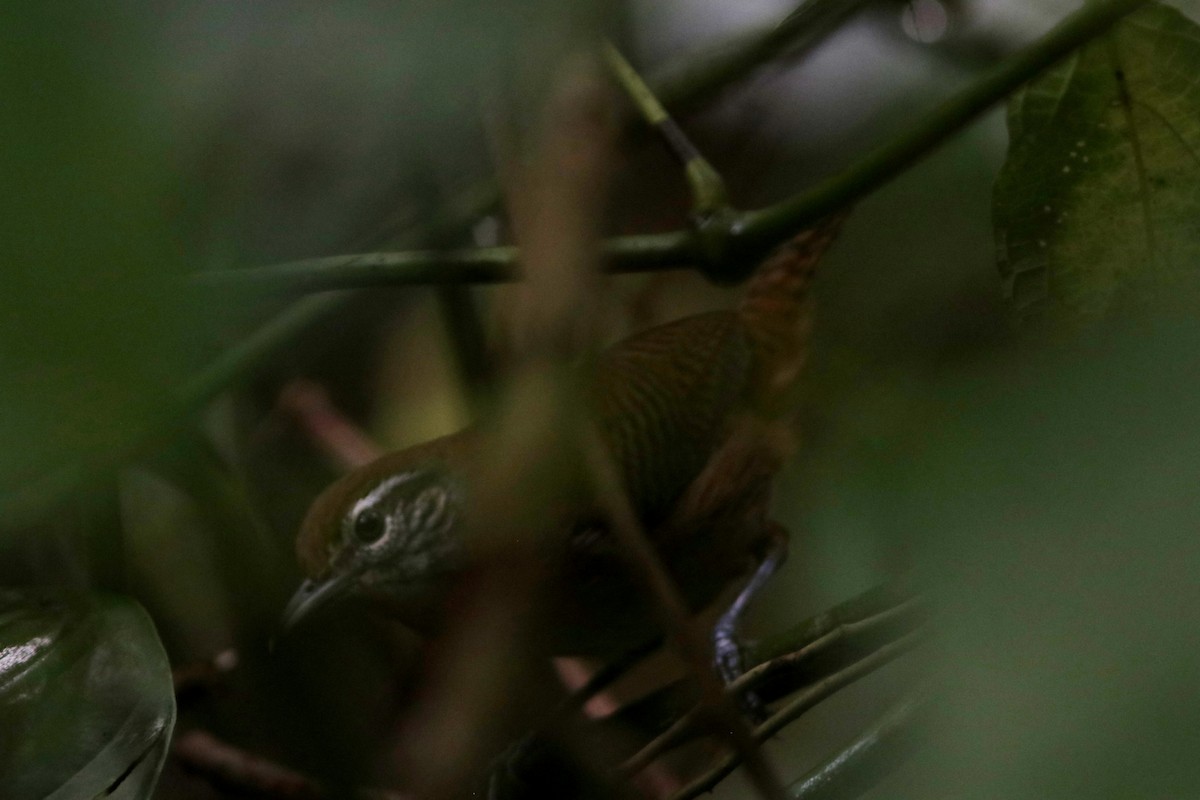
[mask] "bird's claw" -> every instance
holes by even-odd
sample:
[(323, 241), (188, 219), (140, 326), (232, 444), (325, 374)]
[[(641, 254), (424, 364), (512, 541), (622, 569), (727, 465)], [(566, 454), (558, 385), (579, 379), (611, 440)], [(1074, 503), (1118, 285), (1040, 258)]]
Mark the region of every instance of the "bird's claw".
[[(745, 659), (743, 649), (731, 632), (720, 630), (714, 634), (714, 668), (727, 687), (732, 684), (745, 673)], [(755, 690), (747, 689), (739, 692), (737, 700), (740, 708), (745, 716), (756, 725), (764, 721), (768, 716), (766, 706)]]

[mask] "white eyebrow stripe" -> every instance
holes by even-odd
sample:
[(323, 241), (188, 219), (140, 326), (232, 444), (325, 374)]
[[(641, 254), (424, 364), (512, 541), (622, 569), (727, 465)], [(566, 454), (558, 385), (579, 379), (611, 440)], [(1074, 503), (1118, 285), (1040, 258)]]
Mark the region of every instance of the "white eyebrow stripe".
[(398, 486), (411, 480), (416, 477), (418, 473), (413, 471), (393, 475), (387, 478), (354, 504), (351, 510), (351, 518), (355, 517), (363, 508), (374, 505), (382, 497)]

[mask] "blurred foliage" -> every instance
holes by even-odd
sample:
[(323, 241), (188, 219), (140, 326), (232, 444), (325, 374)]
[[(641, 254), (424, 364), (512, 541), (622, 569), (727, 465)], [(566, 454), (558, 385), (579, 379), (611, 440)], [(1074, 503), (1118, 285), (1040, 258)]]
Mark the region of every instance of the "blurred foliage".
[(1177, 10), (1152, 3), (1118, 23), (1113, 30), (1046, 72), (1012, 97), (1009, 104), (1010, 154), (996, 186), (995, 213), (1001, 270), (1016, 313), (1020, 318), (1051, 317), (1076, 323), (1096, 320), (1109, 313), (1172, 297), (1194, 305), (1200, 274), (1196, 265), (1200, 254), (1200, 88), (1194, 78), (1200, 70), (1200, 27)]
[(854, 489), (863, 504), (888, 496), (894, 532), (913, 540), (924, 581), (938, 590), (940, 632), (925, 678), (936, 690), (932, 741), (905, 776), (906, 791), (890, 787), (887, 796), (976, 798), (1030, 796), (1109, 798), (1193, 796), (1200, 785), (1197, 727), (1200, 703), (1192, 685), (1200, 666), (1200, 606), (1195, 589), (1200, 567), (1200, 540), (1194, 535), (1200, 512), (1200, 446), (1192, 432), (1200, 387), (1190, 354), (1200, 345), (1200, 327), (1190, 318), (1120, 325), (1046, 352), (1000, 358), (929, 388), (923, 410), (903, 441), (928, 443), (873, 462)]
[(4, 796), (13, 800), (27, 800), (111, 797), (120, 800), (143, 800), (151, 796), (168, 748), (175, 719), (175, 700), (169, 665), (149, 616), (132, 601), (107, 597), (55, 596), (5, 591), (0, 592), (0, 731), (0, 774), (3, 778)]
[[(243, 350), (247, 332), (292, 298), (183, 290), (188, 271), (427, 242), (405, 232), (492, 168), (496, 142), (533, 121), (553, 64), (583, 36), (613, 33), (632, 56), (773, 17), (779, 4), (636, 4), (632, 18), (658, 22), (623, 30), (626, 9), (599, 3), (221, 3), (186, 4), (9, 5), (0, 10), (2, 236), (8, 261), (0, 272), (0, 505), (8, 511), (0, 531), (0, 574), (7, 583), (119, 588), (144, 602), (177, 666), (235, 647), (241, 661), (226, 685), (185, 710), (185, 723), (304, 770), (329, 786), (403, 783), (389, 752), (422, 663), (413, 638), (352, 609), (265, 653), (275, 614), (297, 578), (290, 541), (309, 500), (339, 469), (277, 401), (296, 376), (326, 386), (334, 405), (388, 447), (432, 437), (462, 422), (468, 413), (427, 293), (378, 291), (326, 303), (338, 313), (267, 325), (271, 348)], [(793, 554), (758, 627), (774, 630), (910, 567), (940, 590), (943, 631), (934, 659), (909, 668), (932, 682), (935, 724), (925, 757), (875, 791), (880, 796), (1180, 796), (1194, 794), (1196, 609), (1194, 378), (1187, 366), (1200, 340), (1194, 324), (1157, 322), (1153, 297), (1186, 301), (1195, 266), (1200, 39), (1191, 20), (1155, 4), (1014, 95), (1009, 111), (1011, 147), (993, 198), (1002, 270), (1018, 312), (1107, 325), (1115, 312), (1139, 311), (1132, 321), (1045, 354), (1010, 335), (996, 277), (986, 203), (1004, 148), (1002, 119), (993, 114), (859, 205), (823, 269), (802, 456), (780, 483), (776, 515), (793, 529)], [(1062, 3), (950, 3), (945, 38), (922, 47), (903, 38), (900, 7), (880, 4), (784, 72), (776, 65), (679, 120), (727, 178), (742, 208), (775, 201), (848, 164), (1060, 16)], [(49, 599), (6, 593), (0, 621), (0, 769), (5, 797), (38, 796), (63, 777), (102, 789), (145, 753), (120, 789), (140, 798), (161, 761), (173, 713), (162, 653), (146, 615), (126, 600)], [(625, 232), (677, 227), (684, 218), (683, 180), (656, 144), (631, 136), (609, 226)], [(865, 726), (899, 687), (885, 676), (813, 710), (786, 740), (769, 745), (794, 778)], [(605, 338), (731, 300), (692, 274), (618, 278), (605, 304)], [(215, 790), (170, 763), (160, 797), (212, 797)], [(505, 290), (479, 290), (490, 342), (503, 337)], [(46, 505), (41, 477), (67, 474), (92, 486)], [(128, 732), (103, 749), (109, 724)], [(506, 235), (491, 218), (479, 238)], [(745, 796), (733, 780), (719, 794)]]
[[(7, 100), (0, 116), (0, 171), (7, 185), (0, 204), (0, 235), (7, 261), (0, 275), (0, 366), (6, 378), (0, 391), (0, 494), (8, 499), (48, 472), (62, 469), (72, 461), (120, 450), (132, 434), (160, 420), (170, 389), (187, 373), (186, 338), (194, 316), (187, 297), (177, 286), (185, 264), (170, 221), (171, 173), (164, 144), (145, 117), (144, 93), (137, 91), (136, 70), (144, 64), (145, 46), (133, 8), (120, 11), (87, 2), (67, 12), (61, 6), (5, 7), (0, 12), (0, 85)], [(94, 42), (107, 36), (126, 44), (100, 59)]]

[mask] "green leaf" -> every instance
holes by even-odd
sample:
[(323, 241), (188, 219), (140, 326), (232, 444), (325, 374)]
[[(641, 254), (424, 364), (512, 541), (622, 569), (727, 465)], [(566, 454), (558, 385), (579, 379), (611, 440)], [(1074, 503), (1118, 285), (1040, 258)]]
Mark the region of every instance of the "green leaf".
[(2, 590), (0, 594), (0, 740), (0, 769), (4, 796), (13, 800), (69, 800), (105, 797), (138, 800), (151, 796), (168, 747), (175, 717), (174, 695), (169, 665), (148, 615), (132, 601), (118, 598), (64, 598)]
[(1200, 28), (1177, 10), (1154, 3), (1125, 18), (1108, 33), (1043, 74), (1011, 98), (1008, 111), (1011, 147), (995, 189), (994, 208), (999, 264), (1006, 292), (1019, 319), (1049, 318), (1079, 325), (1117, 311), (1174, 299), (1191, 300), (1200, 286), (1200, 69)]
[[(191, 340), (197, 331), (195, 302), (179, 290), (184, 264), (172, 215), (179, 189), (165, 142), (163, 112), (150, 103), (134, 78), (153, 71), (148, 26), (134, 13), (117, 13), (94, 4), (79, 4), (70, 15), (41, 4), (0, 7), (0, 89), (7, 100), (0, 112), (0, 168), (7, 190), (0, 194), (0, 239), (5, 257), (0, 273), (0, 495), (18, 494), (38, 477), (87, 456), (108, 452), (154, 422), (165, 399), (189, 374)], [(122, 47), (99, 47), (100, 40), (121, 41)]]

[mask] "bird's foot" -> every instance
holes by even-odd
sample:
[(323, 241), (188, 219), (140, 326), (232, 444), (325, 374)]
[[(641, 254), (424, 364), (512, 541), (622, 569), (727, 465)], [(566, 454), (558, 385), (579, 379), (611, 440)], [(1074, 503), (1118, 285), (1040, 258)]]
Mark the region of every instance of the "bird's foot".
[[(773, 525), (760, 562), (747, 584), (717, 622), (713, 632), (714, 657), (715, 669), (727, 686), (732, 684), (745, 673), (745, 653), (737, 635), (745, 611), (750, 602), (784, 561), (787, 551), (787, 533), (781, 526)], [(748, 719), (757, 725), (766, 720), (768, 713), (765, 705), (758, 693), (750, 688), (738, 693), (738, 702)]]
[[(745, 656), (741, 645), (730, 630), (725, 630), (719, 627), (714, 634), (714, 668), (726, 686), (730, 686), (745, 673)], [(738, 693), (737, 700), (742, 713), (755, 725), (761, 724), (769, 716), (766, 705), (754, 689), (745, 689)]]

